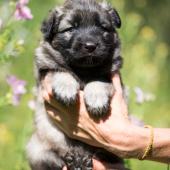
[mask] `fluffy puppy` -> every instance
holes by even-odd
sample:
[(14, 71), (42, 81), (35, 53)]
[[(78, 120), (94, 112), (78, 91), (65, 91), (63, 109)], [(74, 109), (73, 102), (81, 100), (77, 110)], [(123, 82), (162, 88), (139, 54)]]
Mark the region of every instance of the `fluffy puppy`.
[[(108, 113), (110, 98), (113, 94), (114, 88), (111, 82), (111, 75), (121, 67), (122, 61), (120, 54), (120, 43), (116, 29), (121, 27), (121, 23), (120, 18), (117, 12), (106, 3), (98, 3), (94, 0), (67, 0), (62, 7), (58, 7), (50, 12), (49, 17), (42, 23), (42, 32), (44, 36), (44, 40), (36, 50), (36, 68), (38, 89), (41, 89), (41, 81), (48, 72), (52, 72), (53, 74), (52, 86), (53, 92), (57, 100), (63, 104), (70, 106), (69, 105), (76, 103), (79, 89), (84, 90), (84, 97), (88, 112), (94, 118), (100, 118)], [(30, 164), (33, 170), (60, 170), (66, 164), (69, 170), (91, 170), (93, 166), (92, 163), (92, 157), (96, 156), (100, 159), (114, 163), (122, 163), (122, 160), (107, 152), (100, 149), (89, 146), (77, 141), (70, 139), (64, 135), (62, 131), (56, 127), (54, 123), (45, 111), (43, 100), (39, 95), (37, 101), (37, 105), (35, 121), (36, 126), (36, 130), (27, 146), (27, 151)]]

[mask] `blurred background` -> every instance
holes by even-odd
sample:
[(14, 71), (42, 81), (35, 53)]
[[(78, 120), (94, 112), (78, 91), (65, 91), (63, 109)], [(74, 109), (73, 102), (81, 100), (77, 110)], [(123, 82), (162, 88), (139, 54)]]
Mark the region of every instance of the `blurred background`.
[[(63, 0), (29, 0), (22, 0), (16, 1), (4, 0), (0, 0), (0, 170), (30, 170), (25, 155), (25, 146), (27, 141), (30, 136), (33, 129), (33, 119), (35, 104), (34, 106), (35, 83), (33, 68), (34, 51), (41, 39), (40, 26), (43, 19), (48, 13), (49, 9), (53, 8), (57, 5), (62, 4)], [(134, 122), (140, 120), (155, 127), (170, 127), (170, 66), (170, 55), (169, 51), (170, 43), (170, 38), (169, 34), (170, 26), (170, 13), (169, 15), (170, 4), (170, 0), (110, 0), (109, 2), (117, 9), (122, 19), (122, 27), (119, 31), (122, 43), (122, 55), (124, 59), (124, 65), (122, 71), (123, 80), (126, 87), (126, 92), (128, 99), (130, 112), (133, 116)], [(161, 170), (166, 169), (166, 165), (149, 161), (127, 160), (127, 166), (134, 170)]]

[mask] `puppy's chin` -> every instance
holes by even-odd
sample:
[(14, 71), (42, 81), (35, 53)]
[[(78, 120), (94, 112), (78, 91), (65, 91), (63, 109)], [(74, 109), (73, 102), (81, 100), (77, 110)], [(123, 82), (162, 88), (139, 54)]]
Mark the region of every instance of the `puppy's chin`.
[(102, 57), (98, 58), (100, 57), (90, 56), (85, 56), (85, 57), (73, 59), (70, 63), (71, 66), (82, 68), (89, 68), (96, 67), (102, 65), (102, 64), (104, 60)]

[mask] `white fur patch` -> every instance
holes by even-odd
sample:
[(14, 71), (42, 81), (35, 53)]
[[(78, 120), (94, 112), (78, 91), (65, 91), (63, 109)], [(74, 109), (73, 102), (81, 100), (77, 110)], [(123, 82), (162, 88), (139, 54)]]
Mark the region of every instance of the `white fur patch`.
[(84, 90), (84, 95), (87, 106), (88, 105), (93, 108), (101, 108), (107, 106), (110, 97), (113, 92), (112, 87), (111, 85), (107, 83), (97, 82), (93, 82), (88, 84), (87, 85)]
[(101, 2), (100, 4), (102, 8), (107, 10), (109, 6), (106, 0), (103, 0), (102, 4)]
[(65, 100), (75, 98), (75, 97), (77, 94), (80, 87), (79, 83), (73, 78), (73, 76), (68, 73), (67, 73), (61, 72), (63, 73), (56, 73), (53, 79), (53, 81), (52, 86), (57, 96), (58, 94), (60, 98), (61, 97), (64, 101), (65, 98)]

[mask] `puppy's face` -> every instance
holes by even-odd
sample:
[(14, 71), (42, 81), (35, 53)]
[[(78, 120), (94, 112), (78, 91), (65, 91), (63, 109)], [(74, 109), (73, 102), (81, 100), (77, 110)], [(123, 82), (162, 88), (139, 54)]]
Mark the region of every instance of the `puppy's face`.
[(53, 48), (60, 52), (65, 59), (68, 65), (78, 67), (93, 67), (102, 64), (105, 60), (110, 61), (113, 55), (118, 39), (115, 29), (120, 27), (121, 23), (120, 19), (116, 11), (105, 4), (100, 4), (93, 0), (68, 0), (63, 7), (57, 9), (51, 12), (50, 16), (47, 21), (43, 22), (42, 31), (45, 36), (45, 40), (49, 41)]

